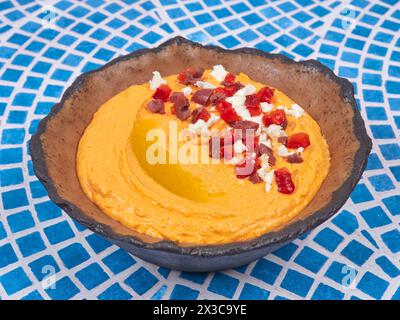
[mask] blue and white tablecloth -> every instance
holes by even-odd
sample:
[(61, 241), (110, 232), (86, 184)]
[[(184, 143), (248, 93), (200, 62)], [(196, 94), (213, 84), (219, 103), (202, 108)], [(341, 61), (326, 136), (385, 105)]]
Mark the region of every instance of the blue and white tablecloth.
[[(115, 1), (95, 0), (77, 1), (1, 0), (0, 6), (0, 299), (167, 299), (224, 299), (400, 299), (400, 14), (400, 0), (355, 0), (351, 1), (319, 0), (234, 0), (230, 1), (214, 0), (123, 0)], [(246, 266), (224, 272), (194, 274), (172, 271), (150, 264), (130, 255), (77, 224), (49, 200), (43, 187), (33, 173), (28, 148), (29, 138), (35, 131), (38, 123), (60, 98), (63, 92), (79, 74), (99, 67), (111, 59), (143, 47), (154, 47), (174, 35), (181, 35), (198, 42), (215, 44), (229, 48), (248, 46), (267, 51), (282, 53), (294, 59), (317, 59), (354, 83), (357, 100), (374, 144), (366, 172), (344, 207), (336, 216), (313, 231), (260, 260)]]

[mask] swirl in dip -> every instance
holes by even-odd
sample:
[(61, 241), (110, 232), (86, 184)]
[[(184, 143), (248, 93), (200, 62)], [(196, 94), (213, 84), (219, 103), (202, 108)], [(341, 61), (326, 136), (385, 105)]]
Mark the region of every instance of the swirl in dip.
[(99, 108), (80, 140), (77, 156), (77, 173), (84, 192), (103, 212), (133, 230), (156, 238), (197, 245), (221, 244), (252, 239), (277, 229), (297, 216), (314, 197), (328, 173), (330, 157), (328, 147), (315, 120), (291, 99), (278, 90), (252, 80), (243, 73), (236, 75), (227, 72), (223, 66), (217, 65), (213, 69), (189, 68), (177, 75), (163, 77), (156, 71), (149, 83), (131, 86), (108, 101)]

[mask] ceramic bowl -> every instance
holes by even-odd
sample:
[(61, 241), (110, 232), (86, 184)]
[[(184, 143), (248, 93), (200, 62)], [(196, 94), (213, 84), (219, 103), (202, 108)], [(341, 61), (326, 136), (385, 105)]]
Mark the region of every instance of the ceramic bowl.
[[(371, 147), (371, 141), (366, 132), (365, 125), (357, 108), (351, 83), (347, 80), (336, 76), (331, 70), (314, 60), (295, 62), (282, 55), (268, 53), (250, 48), (227, 50), (214, 46), (204, 46), (177, 36), (156, 48), (140, 50), (113, 60), (97, 70), (80, 75), (66, 91), (61, 100), (41, 122), (36, 133), (31, 140), (30, 147), (35, 173), (48, 191), (50, 199), (81, 224), (136, 256), (148, 261), (168, 268), (189, 271), (212, 271), (236, 267), (261, 257), (326, 221), (342, 207), (359, 180), (366, 164)], [(175, 74), (192, 65), (208, 68), (220, 63), (233, 73), (244, 72), (254, 80), (276, 87), (305, 109), (319, 124), (330, 149), (331, 159), (330, 171), (317, 194), (305, 209), (293, 220), (276, 230), (249, 241), (218, 245), (201, 246), (188, 244), (182, 245), (169, 241), (161, 241), (131, 230), (106, 215), (88, 199), (79, 184), (76, 169), (76, 155), (78, 143), (82, 134), (98, 108), (105, 102), (129, 86), (146, 82), (155, 68), (164, 75)]]

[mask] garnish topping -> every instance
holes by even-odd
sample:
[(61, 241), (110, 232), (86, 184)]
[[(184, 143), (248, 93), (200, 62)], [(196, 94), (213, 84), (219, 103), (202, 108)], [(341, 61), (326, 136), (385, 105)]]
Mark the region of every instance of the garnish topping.
[(261, 102), (271, 103), (272, 98), (274, 94), (275, 89), (270, 88), (266, 86), (262, 88), (256, 93), (259, 99), (260, 103)]
[(192, 123), (195, 123), (200, 119), (206, 122), (210, 119), (211, 115), (208, 110), (204, 107), (197, 107), (192, 113)]
[(156, 90), (160, 85), (168, 83), (167, 82), (167, 81), (163, 79), (158, 71), (154, 71), (153, 74), (153, 78), (149, 81), (150, 87), (152, 90)]
[(251, 95), (247, 95), (245, 101), (245, 105), (249, 111), (251, 116), (257, 116), (261, 114), (262, 114), (262, 110), (260, 106), (260, 102), (258, 96), (255, 94), (249, 94)]
[[(173, 92), (157, 70), (153, 72), (153, 78), (149, 81), (150, 87), (154, 92), (151, 99), (147, 104), (147, 109), (153, 113), (165, 114), (164, 102), (172, 102), (171, 111), (179, 119), (183, 121), (192, 117), (187, 129), (193, 134), (209, 137), (209, 156), (218, 159), (224, 159), (234, 166), (235, 176), (240, 179), (248, 178), (254, 185), (265, 181), (265, 190), (270, 191), (275, 177), (278, 192), (285, 194), (291, 194), (296, 190), (290, 172), (287, 168), (273, 169), (277, 162), (274, 151), (288, 163), (294, 164), (303, 162), (302, 152), (310, 145), (310, 139), (308, 134), (303, 132), (296, 133), (289, 136), (285, 132), (288, 122), (287, 115), (292, 116), (297, 119), (304, 114), (304, 110), (297, 104), (293, 104), (290, 109), (284, 106), (275, 107), (272, 101), (275, 93), (275, 89), (265, 86), (258, 90), (255, 86), (249, 83), (245, 85), (240, 82), (234, 74), (230, 73), (221, 65), (215, 65), (210, 73), (221, 85), (217, 87), (203, 78), (204, 68), (190, 67), (178, 74), (177, 78), (181, 84), (187, 85), (178, 92)], [(209, 128), (220, 119), (224, 120), (228, 125), (228, 129), (221, 136), (216, 136)], [(197, 105), (190, 110), (190, 102)]]
[(217, 81), (222, 82), (225, 78), (228, 73), (225, 68), (221, 65), (216, 65), (213, 67), (213, 71), (212, 69), (211, 74)]
[(307, 133), (301, 132), (289, 136), (287, 140), (286, 146), (289, 148), (300, 148), (298, 147), (306, 148), (310, 145), (310, 141), (309, 136)]
[(294, 192), (295, 191), (295, 187), (290, 173), (287, 168), (281, 168), (274, 171), (276, 183), (278, 188), (278, 192), (285, 194), (290, 194)]
[(216, 104), (216, 110), (219, 112), (220, 116), (223, 120), (229, 124), (230, 123), (241, 120), (241, 119), (237, 114), (233, 108), (231, 103), (228, 102), (224, 100), (221, 101)]
[(209, 99), (213, 92), (213, 89), (200, 89), (194, 93), (191, 99), (191, 101), (204, 106), (208, 103)]
[(255, 159), (252, 157), (244, 157), (239, 164), (235, 165), (235, 173), (237, 178), (242, 179), (246, 178), (252, 175), (257, 170), (256, 163)]
[(195, 84), (198, 81), (200, 81), (202, 76), (204, 72), (204, 69), (200, 67), (196, 68), (190, 67), (183, 71), (184, 72), (179, 73), (177, 77), (180, 82), (185, 85), (191, 84)]
[(235, 80), (235, 75), (234, 75), (231, 73), (227, 73), (227, 74), (224, 79), (222, 83), (221, 84), (225, 86), (229, 86), (234, 84)]
[(147, 103), (147, 107), (150, 112), (155, 113), (165, 114), (165, 110), (164, 103), (161, 99), (152, 99)]
[(286, 157), (286, 161), (290, 163), (302, 163), (303, 161), (303, 159), (300, 152), (295, 152)]
[(287, 120), (286, 121), (286, 116), (284, 111), (282, 110), (276, 110), (268, 113), (263, 116), (263, 122), (266, 127), (267, 127), (273, 124), (281, 126), (283, 126)]
[(161, 84), (156, 90), (152, 97), (155, 99), (160, 99), (165, 102), (167, 102), (170, 94), (172, 90), (171, 90), (169, 86), (165, 84)]

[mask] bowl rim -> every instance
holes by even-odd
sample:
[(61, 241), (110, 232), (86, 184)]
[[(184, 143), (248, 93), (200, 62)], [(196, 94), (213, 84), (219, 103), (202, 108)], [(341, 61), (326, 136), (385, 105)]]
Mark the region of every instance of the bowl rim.
[[(268, 53), (254, 48), (245, 47), (232, 50), (225, 49), (214, 45), (203, 45), (186, 39), (180, 36), (169, 39), (157, 47), (141, 49), (114, 59), (97, 69), (79, 75), (76, 79), (65, 91), (60, 102), (55, 104), (49, 114), (40, 121), (37, 131), (30, 139), (30, 152), (35, 174), (47, 190), (49, 198), (80, 224), (108, 239), (116, 242), (152, 250), (160, 250), (185, 255), (204, 257), (212, 257), (237, 254), (252, 250), (265, 248), (272, 245), (285, 244), (319, 225), (328, 219), (342, 207), (359, 181), (364, 170), (372, 147), (372, 142), (366, 131), (365, 124), (356, 104), (353, 85), (346, 79), (336, 76), (332, 70), (315, 60), (295, 61), (281, 54)], [(324, 207), (305, 218), (294, 222), (278, 231), (270, 232), (246, 241), (213, 245), (206, 245), (180, 246), (175, 242), (168, 240), (162, 240), (158, 242), (148, 243), (132, 236), (122, 235), (116, 232), (109, 226), (89, 217), (74, 204), (62, 198), (58, 193), (51, 178), (48, 173), (45, 154), (41, 140), (41, 136), (45, 133), (48, 121), (57, 115), (62, 108), (66, 100), (76, 92), (89, 75), (100, 72), (120, 62), (150, 53), (156, 53), (172, 45), (184, 45), (198, 47), (222, 53), (247, 54), (259, 56), (268, 60), (277, 59), (286, 64), (295, 64), (316, 70), (325, 75), (327, 79), (336, 83), (340, 88), (340, 94), (343, 101), (351, 105), (354, 113), (353, 120), (353, 132), (360, 144), (353, 161), (353, 165), (350, 175), (332, 195), (331, 199)]]

